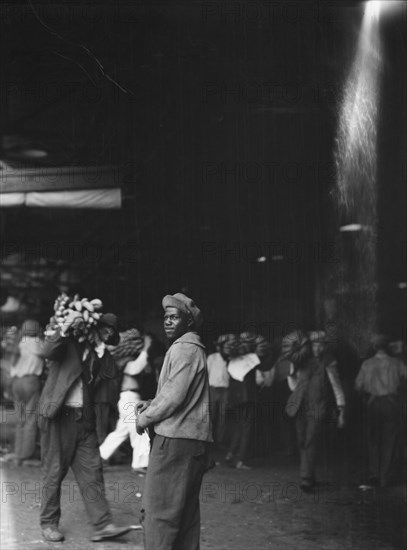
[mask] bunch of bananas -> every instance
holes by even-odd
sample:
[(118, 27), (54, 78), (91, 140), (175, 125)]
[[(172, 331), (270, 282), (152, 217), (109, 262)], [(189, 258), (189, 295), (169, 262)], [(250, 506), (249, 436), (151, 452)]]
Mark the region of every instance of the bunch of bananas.
[(243, 332), (239, 335), (235, 334), (228, 334), (222, 335), (218, 338), (217, 343), (224, 355), (231, 358), (243, 355), (250, 353), (254, 353), (261, 358), (268, 356), (272, 350), (272, 346), (263, 336), (248, 332)]
[(80, 342), (84, 342), (91, 334), (93, 330), (97, 325), (99, 320), (102, 315), (101, 311), (103, 304), (101, 300), (97, 298), (90, 300), (87, 298), (82, 298), (77, 294), (71, 299), (67, 294), (63, 293), (55, 299), (54, 308), (54, 314), (49, 323), (50, 328), (63, 328), (70, 313), (74, 311), (78, 313), (73, 324), (71, 325), (70, 330), (71, 334)]
[(112, 356), (116, 359), (120, 359), (125, 357), (129, 357), (136, 358), (140, 353), (144, 346), (144, 339), (141, 334), (138, 330), (134, 328), (120, 333), (120, 343), (116, 346), (107, 346)]

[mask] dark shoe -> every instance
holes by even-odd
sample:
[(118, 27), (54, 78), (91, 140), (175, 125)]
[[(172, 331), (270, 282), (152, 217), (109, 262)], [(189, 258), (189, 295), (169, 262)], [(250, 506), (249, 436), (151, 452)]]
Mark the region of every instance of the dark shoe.
[(251, 470), (252, 468), (241, 461), (238, 461), (235, 466), (236, 469), (245, 470)]
[(144, 468), (132, 468), (132, 473), (138, 475), (145, 476), (147, 472), (147, 468), (146, 467)]
[(300, 484), (300, 486), (301, 490), (307, 493), (311, 493), (314, 489), (314, 484), (313, 480), (309, 479), (303, 479)]
[(131, 530), (133, 526), (116, 526), (113, 524), (109, 524), (102, 529), (95, 531), (91, 539), (92, 542), (99, 542), (103, 540), (108, 539), (119, 537), (125, 534)]
[(64, 540), (64, 535), (59, 531), (57, 527), (48, 527), (43, 529), (42, 530), (42, 535), (44, 539), (45, 540), (51, 542), (60, 542)]

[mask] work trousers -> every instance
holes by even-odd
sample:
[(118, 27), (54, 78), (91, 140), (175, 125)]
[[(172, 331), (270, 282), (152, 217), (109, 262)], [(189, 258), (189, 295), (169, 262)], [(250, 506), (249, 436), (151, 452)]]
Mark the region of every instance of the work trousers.
[(199, 496), (203, 476), (208, 467), (209, 460), (207, 450), (207, 444), (201, 441), (175, 438), (168, 438), (156, 435), (153, 442), (146, 478), (143, 499), (144, 516), (143, 521), (145, 537), (145, 550), (199, 550), (200, 544), (200, 509)]
[(37, 409), (41, 388), (40, 378), (34, 374), (22, 377), (12, 379), (12, 390), (16, 415), (15, 438), (14, 450), (17, 460), (21, 461), (27, 459), (32, 458), (35, 453), (38, 429), (37, 424)]
[(322, 420), (320, 416), (315, 414), (311, 411), (308, 412), (304, 409), (300, 409), (300, 412), (296, 420), (296, 426), (298, 446), (300, 454), (300, 473), (301, 479), (315, 480), (316, 461), (319, 438), (322, 426)]
[(233, 433), (228, 452), (235, 456), (238, 461), (244, 461), (248, 451), (256, 418), (256, 402), (248, 402), (246, 403), (242, 403), (234, 407), (232, 411)]
[(227, 387), (218, 387), (210, 386), (210, 413), (212, 424), (214, 441), (219, 444), (223, 442), (225, 435), (226, 415), (226, 411), (228, 400), (228, 393), (229, 391)]
[(394, 471), (394, 465), (400, 433), (400, 429), (401, 411), (396, 399), (389, 396), (380, 396), (372, 399), (367, 408), (368, 432), (369, 476), (379, 479), (381, 485), (388, 484)]
[(90, 520), (95, 529), (100, 529), (111, 523), (111, 513), (105, 495), (102, 465), (95, 428), (90, 425), (82, 415), (82, 409), (76, 409), (72, 407), (63, 407), (57, 418), (46, 422), (41, 430), (41, 442), (43, 477), (43, 487), (40, 514), (40, 523), (42, 528), (50, 526), (58, 526), (61, 514), (60, 500), (61, 496), (61, 485), (71, 466)]

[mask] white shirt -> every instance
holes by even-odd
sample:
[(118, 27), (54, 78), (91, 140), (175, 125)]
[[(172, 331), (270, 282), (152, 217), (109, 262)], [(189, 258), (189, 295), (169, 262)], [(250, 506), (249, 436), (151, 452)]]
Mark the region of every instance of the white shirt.
[(260, 360), (258, 356), (254, 353), (250, 353), (240, 356), (236, 357), (230, 360), (228, 367), (228, 371), (231, 377), (236, 380), (242, 382), (247, 374), (260, 364)]
[(42, 356), (42, 343), (38, 337), (24, 336), (19, 345), (20, 356), (15, 366), (12, 366), (10, 372), (11, 377), (19, 378), (24, 376), (31, 375), (41, 376), (43, 370), (44, 360)]
[(133, 376), (140, 374), (145, 368), (148, 364), (148, 356), (147, 352), (142, 350), (136, 359), (128, 362), (125, 367), (123, 373)]
[(229, 388), (229, 375), (227, 367), (227, 362), (220, 353), (216, 352), (217, 353), (210, 354), (207, 358), (207, 364), (209, 379), (209, 385), (213, 387), (220, 387)]

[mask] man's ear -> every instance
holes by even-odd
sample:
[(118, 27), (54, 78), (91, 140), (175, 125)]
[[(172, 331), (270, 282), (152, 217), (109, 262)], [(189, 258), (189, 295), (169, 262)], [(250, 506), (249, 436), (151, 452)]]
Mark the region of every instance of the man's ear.
[(191, 328), (194, 324), (194, 320), (191, 315), (188, 315), (187, 324), (188, 328)]

